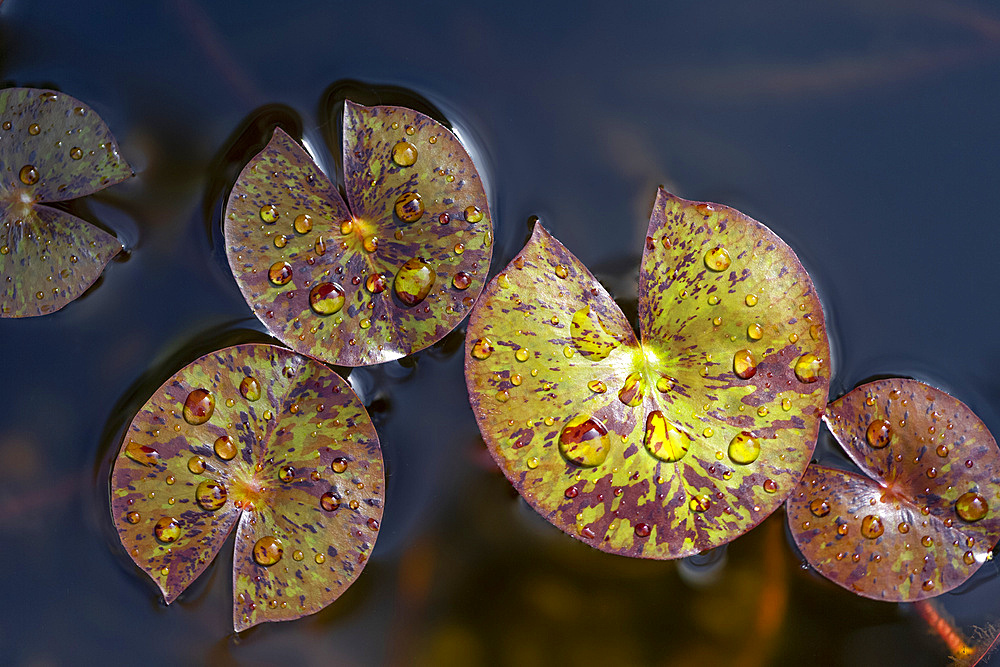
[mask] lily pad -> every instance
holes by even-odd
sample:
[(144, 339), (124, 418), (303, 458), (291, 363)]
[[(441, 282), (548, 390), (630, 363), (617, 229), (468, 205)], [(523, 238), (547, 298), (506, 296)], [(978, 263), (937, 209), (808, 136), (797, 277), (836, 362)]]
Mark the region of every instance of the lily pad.
[(361, 572), (374, 545), (383, 511), (384, 477), (379, 441), (369, 416), (348, 384), (325, 366), (282, 348), (259, 344), (237, 345), (204, 356), (177, 372), (155, 392), (133, 419), (114, 465), (111, 482), (111, 512), (123, 545), (137, 565), (156, 582), (168, 604), (177, 598), (211, 562), (236, 525), (233, 577), (235, 630), (240, 631), (263, 622), (295, 619), (318, 611), (340, 596)]
[(650, 219), (639, 282), (639, 339), (610, 295), (568, 250), (538, 225), (523, 251), (489, 284), (471, 316), (467, 337), (466, 379), (473, 409), (492, 456), (523, 497), (550, 522), (583, 542), (609, 552), (648, 558), (679, 558), (722, 544), (748, 531), (777, 508), (797, 484), (811, 457), (827, 397), (829, 349), (822, 309), (809, 278), (790, 248), (766, 227), (731, 208), (682, 200), (660, 189)]
[(860, 386), (829, 405), (824, 419), (839, 443), (864, 474), (812, 465), (787, 504), (789, 525), (797, 545), (812, 566), (826, 578), (862, 596), (889, 601), (913, 601), (938, 595), (964, 583), (989, 557), (1000, 535), (1000, 449), (983, 423), (966, 405), (942, 391), (911, 379), (887, 379)]
[(0, 89), (0, 273), (4, 281), (0, 293), (0, 317), (29, 317), (53, 313), (81, 295), (100, 275), (107, 264), (123, 247), (112, 235), (64, 211), (42, 204), (86, 196), (132, 176), (131, 167), (120, 157), (118, 147), (106, 124), (88, 107), (71, 96), (56, 91), (24, 88)]
[(483, 287), (492, 251), (492, 225), (483, 185), (469, 155), (453, 133), (425, 115), (400, 107), (366, 107), (346, 102), (343, 123), (343, 160), (347, 201), (301, 146), (278, 128), (265, 150), (255, 156), (241, 173), (228, 200), (224, 223), (228, 258), (243, 295), (270, 333), (297, 351), (338, 365), (355, 366), (373, 364), (395, 359), (427, 347), (445, 336), (465, 317)]

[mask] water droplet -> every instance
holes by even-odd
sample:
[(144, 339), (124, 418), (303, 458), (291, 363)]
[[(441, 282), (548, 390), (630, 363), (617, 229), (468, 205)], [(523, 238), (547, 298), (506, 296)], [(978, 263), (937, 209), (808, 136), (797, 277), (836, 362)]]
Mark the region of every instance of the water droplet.
[(77, 147), (73, 147), (70, 151), (69, 156), (74, 160), (80, 160), (83, 156), (83, 152), (81, 148)]
[(425, 211), (421, 196), (415, 192), (406, 192), (399, 196), (396, 201), (394, 209), (397, 216), (402, 222), (411, 223), (418, 221), (423, 215)]
[(262, 221), (270, 224), (276, 222), (279, 216), (277, 208), (271, 204), (260, 208), (259, 214)]
[(131, 524), (138, 524), (141, 519), (140, 513), (132, 511), (134, 512), (129, 512), (126, 516), (126, 520)]
[(767, 416), (769, 414), (769, 410), (765, 406), (762, 406), (758, 407), (757, 412), (758, 416), (763, 417)]
[(317, 553), (314, 558), (314, 561), (318, 564), (323, 564), (325, 561), (325, 555), (321, 553)]
[(234, 459), (237, 453), (237, 449), (231, 438), (227, 434), (216, 439), (214, 443), (214, 449), (215, 453), (220, 459), (228, 461)]
[(973, 565), (975, 562), (975, 557), (972, 551), (966, 551), (963, 556), (963, 562), (967, 565)]
[(372, 253), (377, 250), (379, 241), (374, 235), (365, 237), (362, 244), (365, 251)]
[(684, 457), (691, 444), (691, 438), (665, 417), (661, 411), (655, 409), (647, 415), (644, 439), (644, 446), (650, 454), (661, 461), (670, 462), (677, 461)]
[(256, 562), (263, 566), (270, 566), (275, 564), (281, 560), (283, 553), (283, 544), (279, 539), (273, 536), (265, 536), (256, 541), (253, 548), (253, 557)]
[(465, 290), (471, 285), (472, 279), (471, 275), (466, 272), (458, 272), (453, 276), (452, 283), (453, 287), (459, 290)]
[(11, 122), (9, 121), (4, 121), (2, 125), (2, 129), (5, 130), (10, 130), (12, 126)]
[(734, 373), (740, 378), (745, 380), (753, 377), (757, 371), (756, 361), (752, 352), (748, 349), (741, 349), (734, 354), (733, 363)]
[(728, 454), (730, 459), (735, 463), (742, 465), (746, 465), (752, 463), (759, 457), (760, 451), (760, 440), (747, 431), (743, 431), (732, 438), (728, 448)]
[(889, 445), (892, 437), (892, 433), (891, 424), (886, 420), (874, 420), (868, 426), (866, 432), (866, 439), (871, 447), (880, 449)]
[(282, 286), (287, 284), (292, 280), (293, 272), (291, 265), (287, 262), (283, 261), (278, 261), (271, 265), (268, 271), (269, 281), (276, 286)]
[(602, 393), (606, 392), (607, 388), (606, 384), (600, 380), (590, 380), (587, 385), (590, 390), (595, 393)]
[(817, 517), (825, 517), (831, 512), (831, 508), (827, 501), (823, 499), (817, 498), (810, 502), (809, 509), (812, 514)]
[(727, 249), (722, 246), (717, 246), (706, 252), (704, 259), (705, 265), (713, 271), (720, 272), (730, 267), (731, 262), (731, 258)]
[(837, 529), (837, 533), (842, 536), (844, 536), (849, 532), (848, 524), (844, 523), (839, 523)]
[(768, 493), (773, 493), (777, 492), (778, 488), (777, 484), (774, 480), (770, 479), (766, 479), (762, 485), (763, 490)]
[(346, 291), (337, 283), (323, 282), (316, 285), (311, 289), (309, 297), (310, 307), (316, 314), (323, 315), (330, 315), (339, 312), (342, 308), (346, 299)]
[(634, 531), (636, 536), (642, 538), (648, 537), (651, 532), (651, 528), (648, 524), (644, 523), (639, 523), (634, 526)]
[(326, 245), (324, 240), (321, 236), (316, 239), (314, 245), (314, 249), (317, 255), (321, 256), (325, 254), (326, 250)]
[(247, 376), (241, 381), (240, 388), (240, 392), (243, 397), (249, 401), (257, 401), (261, 396), (261, 387), (259, 383), (255, 378)]
[(875, 539), (882, 535), (884, 531), (884, 527), (880, 518), (874, 515), (867, 515), (862, 519), (861, 530), (861, 534), (868, 539)]
[(483, 213), (476, 205), (471, 205), (464, 210), (464, 216), (466, 221), (470, 223), (478, 223), (484, 218)]
[(491, 340), (485, 337), (477, 340), (473, 345), (470, 352), (471, 356), (480, 360), (485, 360), (492, 354), (495, 348)]
[(662, 393), (666, 393), (674, 389), (676, 385), (676, 381), (674, 378), (667, 376), (662, 376), (657, 379), (655, 385), (657, 390)]
[(217, 510), (225, 505), (227, 498), (227, 489), (221, 482), (213, 480), (203, 480), (198, 486), (196, 490), (196, 499), (199, 505), (204, 509), (208, 511), (213, 511)]
[(607, 429), (598, 418), (587, 415), (577, 415), (565, 424), (559, 436), (559, 448), (564, 457), (570, 462), (583, 467), (595, 467), (604, 462), (608, 455), (610, 448), (610, 440)]
[(278, 475), (279, 479), (283, 482), (287, 483), (291, 482), (294, 478), (295, 471), (294, 467), (290, 465), (287, 465), (280, 468)]
[(980, 520), (985, 517), (988, 512), (988, 504), (985, 497), (975, 492), (970, 491), (960, 496), (955, 503), (955, 510), (958, 516), (965, 521), (970, 522), (974, 522)]
[(331, 469), (336, 473), (342, 473), (346, 470), (348, 466), (348, 460), (342, 457), (336, 457), (331, 463)]
[(384, 291), (386, 284), (385, 277), (378, 273), (367, 276), (365, 283), (366, 289), (371, 293), (375, 294)]
[(929, 547), (933, 546), (934, 542), (932, 537), (926, 534), (921, 540), (921, 544), (925, 547), (929, 548)]
[(412, 307), (424, 300), (431, 290), (436, 278), (436, 273), (430, 265), (417, 258), (410, 258), (399, 270), (394, 281), (394, 292), (401, 302), (408, 307)]
[(935, 585), (934, 580), (928, 579), (923, 582), (922, 587), (923, 591), (930, 591), (934, 589)]
[(640, 372), (632, 372), (626, 378), (621, 389), (618, 391), (618, 398), (622, 403), (631, 407), (635, 407), (641, 404), (645, 395), (646, 385), (645, 377)]
[(40, 132), (40, 126), (37, 124), (30, 124), (28, 130), (29, 134), (33, 136), (37, 136)]
[(906, 522), (902, 522), (898, 524), (897, 529), (901, 534), (905, 534), (909, 532), (910, 528), (910, 524)]
[(190, 392), (185, 401), (183, 408), (183, 416), (186, 421), (193, 425), (200, 425), (206, 423), (212, 417), (215, 407), (215, 398), (208, 390), (201, 388)]
[(133, 441), (129, 441), (125, 448), (125, 453), (127, 457), (144, 466), (153, 466), (158, 464), (160, 460), (160, 456), (159, 452), (150, 446), (142, 445)]
[(320, 498), (320, 505), (324, 511), (331, 512), (337, 510), (340, 506), (340, 500), (331, 492), (325, 492)]
[(205, 458), (199, 455), (195, 455), (188, 460), (187, 466), (190, 472), (194, 474), (202, 474), (206, 469), (206, 463)]
[(811, 383), (815, 382), (820, 378), (819, 374), (824, 364), (823, 360), (812, 354), (803, 354), (796, 362), (794, 369), (795, 374), (799, 381), (805, 383)]
[(29, 164), (22, 167), (19, 172), (19, 178), (22, 183), (26, 185), (33, 185), (37, 183), (39, 179), (39, 174), (36, 168)]
[(525, 348), (519, 348), (515, 353), (515, 358), (520, 362), (526, 362), (530, 355), (529, 351)]
[(277, 235), (274, 239), (274, 246), (277, 248), (283, 248), (287, 245), (288, 237), (281, 235)]
[(745, 298), (745, 302), (747, 306), (753, 307), (757, 304), (758, 300), (757, 296), (753, 294), (748, 294)]
[(949, 448), (947, 446), (942, 444), (936, 448), (936, 452), (938, 456), (943, 458), (948, 456), (949, 452)]
[(398, 166), (405, 167), (412, 166), (416, 162), (418, 155), (417, 148), (411, 143), (407, 141), (400, 141), (392, 147), (392, 159)]
[(307, 214), (300, 214), (294, 219), (293, 224), (295, 231), (300, 234), (305, 234), (312, 230), (313, 224), (312, 217)]
[(753, 323), (748, 325), (747, 334), (750, 339), (755, 340), (760, 340), (763, 336), (763, 328), (758, 323)]
[(700, 513), (708, 510), (711, 506), (711, 499), (706, 495), (694, 495), (689, 501), (689, 508), (691, 511)]
[(790, 410), (792, 405), (790, 399), (786, 397), (781, 400), (781, 406), (783, 410), (788, 411)]
[(180, 525), (177, 520), (171, 517), (162, 517), (154, 526), (154, 532), (156, 539), (163, 543), (171, 543), (175, 541), (180, 537), (181, 531)]

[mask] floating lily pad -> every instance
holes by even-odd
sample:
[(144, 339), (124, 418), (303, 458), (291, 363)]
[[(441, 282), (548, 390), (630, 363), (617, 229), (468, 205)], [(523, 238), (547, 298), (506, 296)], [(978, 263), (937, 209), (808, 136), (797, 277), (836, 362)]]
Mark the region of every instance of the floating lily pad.
[(938, 595), (963, 583), (987, 560), (1000, 535), (1000, 449), (987, 429), (965, 404), (943, 392), (915, 380), (886, 379), (861, 386), (829, 405), (824, 419), (838, 441), (863, 474), (812, 465), (787, 504), (789, 524), (796, 543), (811, 565), (833, 582), (862, 596), (889, 601), (913, 601)]
[(728, 542), (755, 526), (778, 507), (797, 484), (811, 457), (827, 395), (829, 350), (822, 309), (809, 278), (789, 247), (763, 225), (728, 207), (684, 201), (660, 189), (652, 211), (641, 268), (639, 290), (639, 340), (613, 299), (574, 256), (538, 225), (523, 251), (489, 284), (471, 316), (467, 337), (466, 378), (472, 406), (491, 454), (523, 497), (545, 518), (574, 537), (605, 551), (647, 558), (679, 558)]
[(356, 366), (385, 362), (422, 349), (444, 337), (464, 318), (482, 289), (492, 253), (492, 225), (483, 185), (467, 151), (449, 130), (425, 115), (400, 107), (366, 107), (347, 102), (344, 110), (343, 155), (347, 201), (301, 146), (278, 128), (267, 147), (249, 162), (238, 178), (227, 204), (225, 226), (228, 259), (244, 297), (271, 333), (297, 351), (339, 365)]
[(131, 167), (120, 157), (117, 145), (107, 126), (88, 106), (66, 94), (49, 90), (13, 88), (0, 90), (0, 259), (0, 275), (5, 280), (0, 290), (0, 317), (28, 317), (53, 313), (81, 295), (100, 275), (107, 263), (123, 248), (114, 236), (64, 211), (43, 205), (88, 195), (132, 176)]
[(360, 575), (374, 544), (383, 512), (384, 474), (378, 439), (369, 416), (348, 384), (325, 366), (284, 349), (268, 345), (252, 344), (231, 347), (203, 356), (174, 375), (153, 394), (130, 424), (111, 476), (111, 511), (122, 542), (134, 561), (155, 581), (169, 604), (210, 564), (233, 527), (237, 526), (233, 577), (235, 630), (239, 631), (263, 622), (294, 619), (318, 611), (337, 598)]

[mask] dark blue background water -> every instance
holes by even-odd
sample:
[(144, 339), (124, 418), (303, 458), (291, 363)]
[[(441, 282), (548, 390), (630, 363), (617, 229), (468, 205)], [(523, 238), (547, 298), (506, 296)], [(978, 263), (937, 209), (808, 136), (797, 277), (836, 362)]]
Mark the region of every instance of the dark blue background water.
[[(241, 149), (240, 130), (261, 115), (298, 123), (319, 144), (332, 121), (322, 114), (325, 92), (338, 80), (401, 87), (435, 104), (480, 152), (476, 159), (491, 182), (496, 235), (494, 273), (520, 249), (533, 214), (627, 302), (656, 185), (663, 184), (683, 197), (731, 204), (770, 226), (799, 252), (824, 298), (835, 350), (834, 397), (875, 374), (912, 375), (954, 393), (1000, 434), (1000, 318), (996, 244), (1000, 189), (1000, 10), (991, 2), (651, 3), (640, 9), (621, 3), (198, 2), (191, 0), (127, 3), (6, 0), (0, 7), (0, 80), (10, 85), (56, 87), (87, 102), (109, 123), (138, 176), (88, 201), (84, 212), (118, 234), (130, 251), (85, 298), (48, 317), (0, 322), (0, 654), (4, 663), (36, 665), (93, 663), (494, 664), (612, 663), (673, 664), (943, 664), (946, 650), (906, 608), (856, 598), (800, 568), (779, 514), (729, 547), (716, 580), (698, 584), (673, 563), (631, 561), (592, 551), (539, 520), (516, 497), (485, 454), (465, 393), (457, 338), (406, 363), (358, 371), (350, 378), (371, 404), (389, 470), (387, 509), (375, 552), (363, 576), (341, 599), (316, 616), (232, 636), (230, 568), (227, 552), (178, 602), (167, 609), (118, 544), (107, 510), (107, 468), (126, 422), (158, 383), (204, 351), (262, 337), (230, 274), (212, 225)], [(989, 562), (966, 586), (940, 600), (966, 631), (1000, 617), (998, 565)]]

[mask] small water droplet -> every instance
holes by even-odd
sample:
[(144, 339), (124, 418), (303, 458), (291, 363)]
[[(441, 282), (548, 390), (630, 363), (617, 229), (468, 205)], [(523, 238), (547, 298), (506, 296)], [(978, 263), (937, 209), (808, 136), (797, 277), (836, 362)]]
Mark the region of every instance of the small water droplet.
[(150, 446), (142, 445), (133, 441), (129, 441), (125, 448), (125, 453), (127, 457), (143, 466), (153, 466), (158, 464), (160, 460), (160, 456), (159, 452)]
[(667, 419), (661, 411), (653, 410), (647, 416), (644, 437), (644, 446), (650, 454), (659, 460), (666, 462), (675, 462), (684, 457), (691, 444), (691, 438), (677, 426)]
[(464, 210), (464, 216), (466, 221), (470, 223), (478, 223), (484, 218), (483, 213), (476, 205), (471, 205)]
[(243, 397), (249, 401), (255, 401), (259, 399), (261, 395), (261, 387), (259, 383), (255, 378), (247, 376), (241, 381), (240, 388), (240, 392)]
[(651, 532), (651, 528), (648, 524), (644, 523), (639, 523), (634, 526), (634, 532), (637, 537), (644, 538), (649, 536)]
[(400, 141), (392, 147), (392, 159), (398, 166), (405, 167), (413, 166), (418, 158), (418, 152), (416, 147), (411, 143), (407, 141)]
[(386, 284), (386, 279), (381, 273), (375, 273), (368, 276), (365, 281), (366, 289), (371, 293), (375, 294), (384, 291)]
[(689, 501), (689, 508), (691, 511), (701, 513), (707, 511), (711, 506), (711, 500), (708, 495), (694, 495)]
[(453, 248), (455, 254), (457, 255), (461, 255), (463, 254), (465, 249), (465, 245), (462, 243), (456, 243)]
[(287, 284), (292, 280), (293, 272), (291, 265), (287, 262), (283, 261), (278, 261), (271, 265), (268, 271), (268, 276), (271, 283), (276, 286), (283, 286)]
[(868, 539), (875, 539), (882, 535), (884, 531), (884, 527), (880, 518), (874, 515), (867, 515), (862, 519), (861, 530), (861, 534)]
[(968, 565), (973, 565), (976, 561), (973, 551), (966, 551), (963, 556), (963, 562)]
[(276, 222), (279, 216), (277, 208), (272, 205), (267, 205), (260, 208), (259, 213), (261, 220), (269, 224)]
[(320, 498), (320, 504), (323, 510), (330, 512), (337, 510), (340, 506), (340, 500), (331, 492), (325, 492)]
[(430, 265), (417, 258), (410, 258), (399, 270), (394, 281), (394, 292), (401, 302), (408, 307), (412, 307), (423, 301), (430, 292), (436, 279), (436, 273)]
[(515, 351), (515, 357), (519, 362), (523, 362), (527, 361), (530, 355), (529, 351), (525, 348), (522, 347)]
[(126, 520), (131, 524), (138, 524), (141, 519), (141, 515), (137, 512), (129, 512), (126, 516)]
[(763, 490), (768, 493), (773, 493), (777, 492), (778, 488), (777, 484), (774, 480), (770, 479), (766, 479), (762, 485)]
[(955, 510), (958, 516), (965, 521), (970, 522), (978, 521), (985, 517), (989, 509), (986, 498), (978, 493), (971, 491), (961, 495), (955, 502)]
[(375, 236), (371, 235), (365, 237), (362, 244), (365, 251), (372, 253), (376, 251), (379, 243), (379, 239)]
[(423, 216), (425, 209), (421, 196), (415, 192), (406, 192), (399, 196), (395, 203), (394, 209), (397, 217), (402, 221), (408, 223), (413, 223), (419, 220)]
[(83, 152), (81, 148), (77, 147), (72, 147), (69, 154), (73, 160), (80, 160), (83, 156)]
[(162, 517), (154, 526), (154, 535), (161, 543), (171, 543), (177, 540), (181, 534), (181, 530), (179, 522), (175, 519), (171, 517)]
[(491, 340), (485, 337), (477, 340), (473, 345), (470, 352), (471, 356), (480, 360), (485, 360), (492, 354), (495, 348)]
[(704, 259), (705, 265), (713, 271), (720, 272), (730, 267), (731, 262), (731, 258), (727, 249), (722, 246), (717, 246), (706, 252)]
[(631, 407), (635, 407), (641, 404), (645, 395), (646, 387), (645, 377), (640, 372), (632, 372), (626, 378), (621, 388), (618, 393), (618, 398), (622, 403)]
[(190, 472), (194, 474), (202, 474), (206, 469), (206, 463), (205, 458), (199, 455), (194, 455), (188, 461), (187, 466)]
[(294, 466), (287, 465), (280, 468), (278, 475), (279, 479), (283, 482), (288, 483), (293, 481), (295, 472)]
[(287, 244), (288, 238), (284, 235), (276, 235), (273, 242), (276, 248), (284, 248)]
[(879, 419), (871, 422), (866, 430), (866, 439), (871, 447), (879, 449), (883, 448), (890, 444), (892, 433), (891, 424), (886, 420)]
[(374, 518), (369, 518), (367, 521), (367, 525), (370, 530), (377, 531), (379, 527), (379, 522)]
[(607, 388), (606, 384), (600, 380), (590, 380), (587, 385), (590, 390), (595, 393), (602, 393), (606, 392)]
[(745, 305), (752, 307), (756, 305), (758, 301), (757, 295), (752, 294), (748, 294), (745, 298)]
[(817, 517), (826, 517), (832, 509), (825, 499), (817, 498), (810, 502), (809, 509), (812, 514)]
[(746, 380), (751, 378), (757, 373), (757, 365), (753, 353), (748, 349), (741, 349), (734, 354), (733, 363), (734, 373), (740, 378)]
[(279, 539), (273, 536), (266, 536), (257, 540), (253, 547), (253, 558), (259, 565), (266, 566), (270, 566), (275, 564), (280, 561), (283, 555), (283, 544)]
[(458, 272), (453, 276), (452, 283), (453, 287), (459, 290), (465, 290), (472, 284), (472, 276), (466, 272)]
[(334, 314), (338, 312), (343, 308), (346, 298), (346, 292), (338, 283), (332, 282), (323, 282), (314, 286), (311, 290), (309, 296), (310, 307), (316, 314), (325, 316)]
[(729, 458), (735, 463), (742, 465), (746, 465), (752, 463), (759, 457), (760, 451), (760, 441), (749, 432), (743, 431), (734, 436), (729, 444), (728, 451)]
[(796, 362), (794, 369), (795, 374), (799, 381), (805, 383), (812, 383), (819, 380), (821, 370), (824, 364), (823, 360), (812, 354), (803, 354)]
[(610, 440), (607, 429), (600, 420), (589, 415), (582, 414), (576, 416), (567, 422), (559, 434), (559, 448), (564, 457), (570, 462), (582, 467), (596, 467), (605, 461), (610, 450)]
[(922, 587), (923, 591), (930, 591), (934, 589), (935, 585), (934, 580), (928, 579), (923, 582)]
[(183, 408), (183, 416), (186, 421), (193, 425), (200, 425), (208, 422), (214, 413), (215, 405), (215, 398), (208, 390), (201, 388), (190, 392), (185, 401)]
[(33, 185), (37, 183), (39, 179), (39, 173), (35, 167), (29, 164), (22, 166), (19, 172), (19, 178), (22, 183), (26, 185)]
[(333, 459), (331, 463), (331, 469), (336, 473), (342, 473), (346, 470), (348, 466), (348, 460), (342, 457), (338, 457)]
[(214, 449), (215, 453), (220, 459), (228, 461), (234, 459), (237, 453), (237, 449), (231, 438), (227, 435), (223, 435), (215, 440), (214, 445)]
[(568, 276), (568, 269), (563, 265), (555, 265), (554, 272), (557, 277), (561, 279), (566, 279)]
[(196, 499), (198, 504), (204, 509), (208, 511), (213, 511), (217, 510), (225, 505), (228, 493), (226, 488), (221, 482), (214, 480), (203, 480), (198, 486), (196, 490)]
[(33, 124), (29, 125), (28, 131), (31, 136), (37, 136), (40, 132), (40, 126), (34, 122)]
[(842, 536), (844, 536), (848, 533), (849, 529), (847, 523), (839, 523), (837, 529), (837, 533)]
[(313, 224), (312, 217), (309, 215), (304, 213), (299, 215), (294, 219), (293, 224), (295, 231), (300, 234), (305, 234), (312, 230)]
[(662, 393), (666, 393), (674, 389), (676, 385), (676, 381), (674, 378), (667, 376), (662, 376), (657, 379), (655, 386), (657, 390)]

